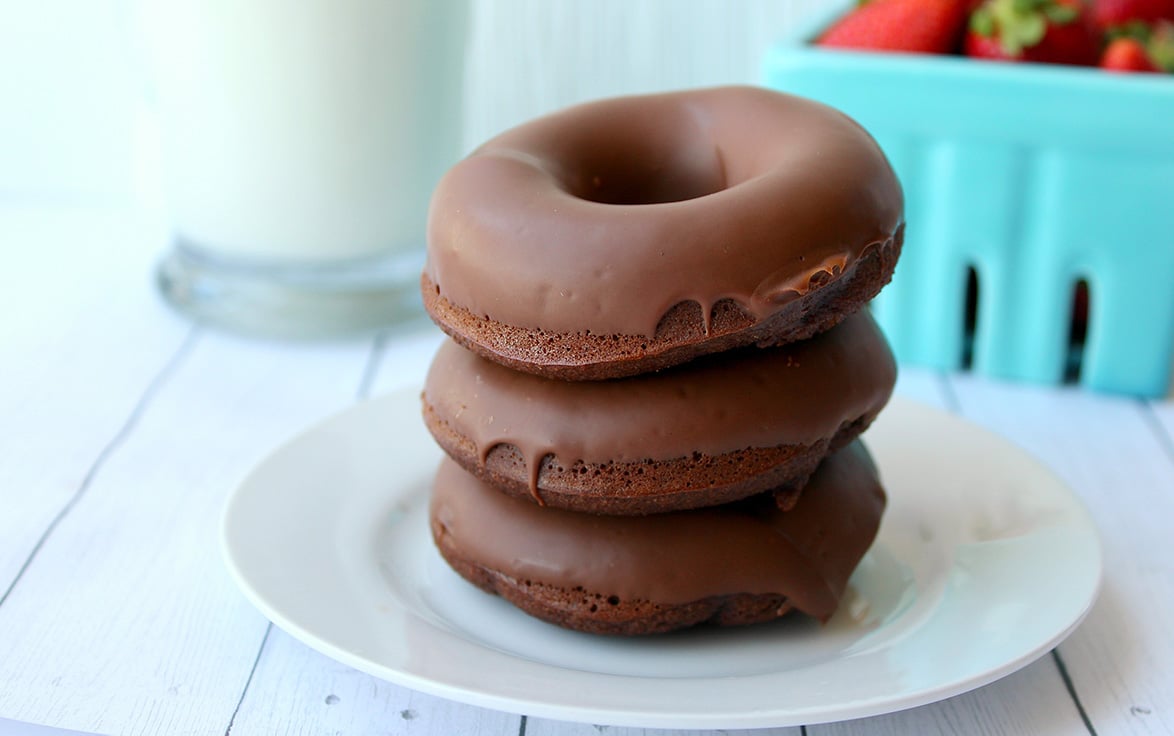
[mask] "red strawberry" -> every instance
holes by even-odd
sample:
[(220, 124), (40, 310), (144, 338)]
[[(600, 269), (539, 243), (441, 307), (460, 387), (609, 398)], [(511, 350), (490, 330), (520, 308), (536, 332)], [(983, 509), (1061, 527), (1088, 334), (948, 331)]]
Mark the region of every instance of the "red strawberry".
[(850, 12), (835, 23), (816, 41), (817, 45), (838, 48), (923, 53), (949, 53), (955, 50), (966, 16), (967, 0), (873, 0)]
[(1004, 51), (997, 36), (979, 34), (972, 30), (967, 33), (964, 43), (964, 52), (966, 56), (989, 60), (1002, 61), (1010, 60)]
[(1121, 26), (1135, 22), (1150, 23), (1162, 20), (1174, 21), (1174, 0), (1094, 0), (1092, 6), (1092, 19), (1100, 29), (1107, 29)]
[(1100, 66), (1108, 71), (1121, 72), (1159, 72), (1158, 68), (1154, 65), (1141, 42), (1132, 38), (1118, 38), (1109, 44), (1102, 55)]
[(1099, 58), (1099, 43), (1095, 33), (1089, 24), (1085, 10), (1080, 0), (986, 0), (971, 16), (964, 48), (968, 56), (1001, 61), (1023, 61), (1060, 64), (1095, 65)]

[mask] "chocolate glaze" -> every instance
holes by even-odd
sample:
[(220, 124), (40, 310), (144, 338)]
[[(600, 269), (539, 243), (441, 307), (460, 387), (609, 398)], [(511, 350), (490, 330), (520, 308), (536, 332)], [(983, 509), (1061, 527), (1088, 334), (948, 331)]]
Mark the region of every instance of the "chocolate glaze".
[(606, 382), (564, 382), (509, 370), (448, 342), (441, 346), (428, 372), (422, 402), (455, 432), (473, 441), (483, 465), (492, 448), (506, 443), (519, 449), (530, 475), (531, 492), (537, 495), (539, 467), (544, 456), (553, 455), (563, 464), (673, 460), (698, 453), (714, 456), (750, 448), (813, 444), (830, 439), (844, 424), (876, 413), (889, 399), (897, 373), (892, 353), (871, 315), (866, 310), (849, 317), (838, 326), (809, 340), (773, 348), (752, 348), (709, 357), (662, 372)]
[(783, 512), (768, 498), (759, 497), (724, 506), (643, 517), (604, 517), (543, 508), (506, 496), (444, 459), (436, 478), (430, 512), (433, 536), (448, 553), (515, 578), (631, 600), (675, 605), (718, 595), (747, 594), (784, 594), (796, 608), (825, 621), (834, 611), (848, 579), (875, 536), (886, 500), (874, 464), (859, 440), (823, 461), (794, 510)]
[(502, 323), (552, 332), (653, 336), (663, 315), (679, 302), (697, 301), (706, 321), (717, 301), (730, 298), (760, 320), (843, 273), (868, 249), (893, 240), (902, 221), (903, 195), (889, 164), (871, 137), (851, 119), (818, 103), (758, 88), (729, 87), (600, 101), (579, 106), (530, 122), (492, 139), (450, 170), (438, 185), (431, 204), (426, 275), (440, 296), (472, 313)]

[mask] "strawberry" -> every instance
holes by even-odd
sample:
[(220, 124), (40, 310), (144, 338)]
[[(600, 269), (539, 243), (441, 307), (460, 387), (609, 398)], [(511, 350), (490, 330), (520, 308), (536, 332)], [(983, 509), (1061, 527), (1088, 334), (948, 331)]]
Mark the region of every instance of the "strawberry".
[(1134, 23), (1151, 23), (1162, 20), (1174, 21), (1174, 0), (1093, 0), (1092, 9), (1092, 19), (1099, 28), (1106, 30)]
[(1099, 58), (1098, 38), (1088, 21), (1087, 14), (1081, 0), (987, 0), (972, 14), (964, 45), (966, 56), (1002, 61), (1023, 61), (1060, 64), (1095, 65)]
[(1108, 71), (1121, 72), (1159, 72), (1158, 68), (1153, 64), (1142, 43), (1135, 38), (1119, 38), (1112, 41), (1106, 48), (1101, 59), (1100, 66)]
[(847, 49), (946, 54), (955, 50), (965, 21), (968, 0), (872, 0), (855, 9), (834, 23), (815, 43), (821, 46)]

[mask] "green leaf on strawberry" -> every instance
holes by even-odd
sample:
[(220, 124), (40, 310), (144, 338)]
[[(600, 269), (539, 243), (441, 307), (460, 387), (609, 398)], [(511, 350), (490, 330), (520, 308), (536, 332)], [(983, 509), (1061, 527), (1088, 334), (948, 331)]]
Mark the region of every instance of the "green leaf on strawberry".
[(1086, 22), (1083, 5), (1077, 0), (985, 0), (971, 15), (965, 47), (968, 55), (987, 59), (1009, 61), (1028, 61), (1087, 65), (1096, 63), (1098, 55), (1098, 43)]
[(1174, 23), (1162, 22), (1155, 25), (1151, 31), (1146, 48), (1150, 59), (1157, 68), (1165, 72), (1174, 74)]

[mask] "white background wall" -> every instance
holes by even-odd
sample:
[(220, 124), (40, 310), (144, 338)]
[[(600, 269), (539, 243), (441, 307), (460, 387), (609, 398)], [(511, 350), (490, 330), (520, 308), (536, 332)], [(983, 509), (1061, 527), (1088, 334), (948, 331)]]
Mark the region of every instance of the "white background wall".
[[(464, 122), (466, 148), (517, 122), (557, 107), (595, 97), (720, 83), (757, 81), (761, 52), (826, 0), (472, 0)], [(0, 0), (0, 201), (111, 202), (156, 201), (149, 105), (144, 103), (145, 74), (134, 38), (132, 0)]]
[(130, 49), (127, 4), (116, 0), (0, 0), (0, 200), (58, 200), (126, 198), (132, 190), (133, 133), (134, 107), (138, 91)]
[(562, 0), (503, 0), (474, 2), (467, 85), (466, 142), (478, 142), (498, 131), (545, 111), (590, 98), (712, 84), (758, 81), (762, 52), (830, 0), (593, 0), (589, 2)]

